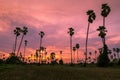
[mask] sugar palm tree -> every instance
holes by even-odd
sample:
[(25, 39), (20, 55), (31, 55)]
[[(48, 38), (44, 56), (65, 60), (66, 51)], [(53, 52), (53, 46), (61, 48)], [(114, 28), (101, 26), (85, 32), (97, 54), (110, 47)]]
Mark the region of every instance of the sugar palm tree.
[(60, 51), (60, 57), (62, 60), (62, 51)]
[(105, 41), (106, 32), (107, 32), (106, 28), (103, 26), (98, 26), (100, 27), (96, 30), (100, 32), (98, 35), (99, 36), (102, 38), (103, 46), (106, 44)]
[(40, 50), (42, 45), (42, 40), (45, 34), (43, 31), (40, 31), (39, 36), (40, 34), (40, 48), (39, 46)]
[(78, 53), (79, 47), (80, 47), (78, 43), (76, 44), (77, 54), (77, 63), (78, 61)]
[(15, 38), (15, 42), (14, 51), (13, 52), (15, 56), (17, 42), (17, 39), (20, 34), (21, 29), (19, 27), (15, 27), (17, 28), (14, 30), (14, 33), (16, 37)]
[(87, 56), (87, 47), (88, 43), (87, 45), (88, 41), (88, 37), (89, 31), (90, 23), (94, 23), (93, 22), (96, 18), (96, 16), (93, 10), (89, 10), (87, 11), (88, 19), (88, 23), (87, 32), (86, 39), (85, 52), (85, 61), (84, 66), (86, 66)]
[(74, 30), (71, 26), (71, 28), (67, 28), (69, 29), (68, 33), (70, 36), (70, 46), (71, 58), (71, 65), (72, 63), (72, 37), (74, 34)]
[(25, 42), (24, 51), (24, 59), (25, 57), (26, 48), (28, 41), (27, 40), (23, 41)]
[(101, 6), (102, 9), (101, 14), (103, 17), (103, 25), (105, 28), (105, 19), (109, 14), (111, 11), (110, 7), (106, 4), (102, 4), (102, 8)]
[(74, 57), (73, 63), (74, 62), (75, 64), (75, 55), (76, 47), (73, 47)]
[(17, 55), (18, 57), (19, 50), (20, 52), (21, 45), (23, 41), (24, 36), (27, 34), (28, 30), (28, 29), (25, 25), (21, 31), (22, 35), (22, 36), (18, 50)]

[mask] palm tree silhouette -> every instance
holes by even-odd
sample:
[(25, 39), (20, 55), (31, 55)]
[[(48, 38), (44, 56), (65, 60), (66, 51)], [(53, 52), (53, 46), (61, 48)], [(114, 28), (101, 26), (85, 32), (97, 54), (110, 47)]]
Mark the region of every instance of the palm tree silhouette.
[(106, 4), (102, 4), (102, 8), (101, 6), (102, 9), (101, 14), (103, 17), (103, 26), (105, 26), (105, 19), (109, 14), (111, 10), (109, 6)]
[(70, 36), (70, 46), (71, 58), (71, 65), (72, 63), (72, 37), (74, 34), (74, 30), (71, 26), (71, 28), (67, 28), (69, 29), (68, 33)]
[(25, 42), (24, 51), (24, 60), (25, 58), (26, 47), (28, 42), (27, 40), (23, 41)]
[(73, 47), (74, 57), (73, 63), (74, 62), (75, 64), (75, 55), (76, 47)]
[(43, 31), (40, 31), (39, 36), (40, 34), (40, 47), (39, 47), (41, 51), (42, 40), (45, 34)]
[(102, 38), (103, 46), (106, 44), (105, 41), (106, 32), (107, 32), (106, 28), (103, 26), (98, 26), (100, 27), (96, 30), (100, 32), (98, 35), (99, 36)]
[(77, 54), (77, 63), (78, 61), (78, 51), (79, 47), (80, 47), (78, 43), (76, 44)]
[(17, 54), (17, 57), (20, 50), (21, 46), (21, 45), (23, 41), (24, 36), (27, 34), (28, 30), (28, 29), (25, 25), (21, 31), (22, 35), (23, 33), (20, 43)]
[(14, 52), (13, 52), (15, 56), (17, 42), (17, 39), (20, 34), (21, 29), (18, 27), (16, 27), (15, 31), (14, 29), (14, 33), (16, 36), (15, 41)]
[(89, 10), (87, 11), (88, 19), (88, 26), (87, 31), (86, 40), (85, 53), (85, 61), (84, 66), (86, 66), (87, 56), (87, 49), (88, 37), (89, 31), (90, 23), (94, 23), (93, 22), (96, 18), (96, 16), (93, 10)]
[(60, 51), (60, 57), (62, 60), (62, 51)]

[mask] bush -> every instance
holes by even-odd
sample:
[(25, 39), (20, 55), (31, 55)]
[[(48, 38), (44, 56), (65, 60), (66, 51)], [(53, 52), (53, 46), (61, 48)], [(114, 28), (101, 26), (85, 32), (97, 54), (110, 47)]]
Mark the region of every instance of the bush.
[(0, 64), (4, 63), (4, 60), (2, 59), (0, 59)]
[(7, 58), (6, 61), (7, 64), (21, 64), (23, 62), (16, 56), (11, 56)]
[(102, 53), (99, 55), (97, 65), (100, 67), (107, 67), (109, 65), (110, 61), (109, 57), (108, 56), (108, 49), (107, 45), (104, 45), (104, 49), (103, 53)]
[(59, 61), (59, 64), (63, 65), (63, 60), (61, 58)]

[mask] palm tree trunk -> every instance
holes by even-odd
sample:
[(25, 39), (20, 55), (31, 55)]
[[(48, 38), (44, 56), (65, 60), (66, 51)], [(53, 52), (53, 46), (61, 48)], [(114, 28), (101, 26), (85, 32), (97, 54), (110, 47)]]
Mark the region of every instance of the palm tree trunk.
[(105, 28), (105, 17), (103, 17), (103, 25)]
[(14, 53), (15, 55), (16, 49), (17, 41), (17, 37), (16, 35), (15, 42)]
[(78, 48), (77, 50), (77, 64), (78, 62)]
[(75, 63), (75, 50), (74, 52), (74, 65)]
[(26, 48), (26, 44), (24, 47), (24, 58), (25, 60), (25, 56)]
[(39, 48), (41, 49), (42, 42), (42, 38), (40, 38), (40, 47)]
[(72, 60), (72, 36), (70, 36), (70, 46), (71, 58), (71, 65), (73, 63)]
[(17, 57), (20, 50), (21, 46), (24, 36), (24, 35), (23, 33), (20, 43), (17, 54)]
[(85, 61), (84, 65), (86, 68), (87, 56), (87, 44), (88, 46), (87, 42), (88, 44), (88, 39), (89, 29), (90, 23), (88, 23), (87, 33), (86, 38), (86, 44), (85, 49), (86, 47), (85, 56)]

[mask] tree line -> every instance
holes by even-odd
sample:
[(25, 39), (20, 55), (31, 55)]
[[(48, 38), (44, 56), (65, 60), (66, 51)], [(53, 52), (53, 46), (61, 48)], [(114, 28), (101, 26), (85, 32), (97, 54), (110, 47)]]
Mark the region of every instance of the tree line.
[[(119, 55), (120, 49), (120, 48), (113, 48), (113, 53), (114, 52), (118, 53), (117, 56), (119, 57), (115, 58), (116, 56), (116, 55), (115, 53), (113, 56), (112, 51), (112, 50), (109, 49), (107, 44), (106, 41), (107, 31), (106, 26), (105, 22), (106, 24), (106, 19), (110, 13), (111, 11), (111, 9), (109, 5), (107, 4), (102, 4), (101, 9), (101, 15), (103, 18), (103, 24), (99, 26), (99, 27), (95, 29), (99, 32), (98, 36), (100, 37), (102, 41), (103, 47), (99, 49), (100, 56), (99, 54), (99, 56), (94, 58), (94, 61), (98, 63), (96, 64), (101, 67), (104, 67), (109, 65), (110, 63), (110, 59), (111, 57), (112, 60), (114, 56), (114, 59), (117, 59), (116, 62), (120, 63)], [(25, 54), (28, 41), (27, 40), (24, 40), (25, 35), (27, 34), (28, 30), (29, 29), (25, 26), (21, 29), (20, 27), (16, 27), (14, 31), (15, 39), (14, 48), (12, 54), (11, 52), (11, 56), (12, 56), (20, 57), (20, 61), (21, 59), (24, 63), (25, 61)], [(40, 36), (40, 40), (39, 43), (40, 41), (39, 47), (36, 51), (35, 56), (34, 54), (35, 59), (34, 57), (36, 63), (42, 64), (46, 64), (50, 60), (52, 64), (56, 64), (58, 59), (56, 59), (55, 55), (56, 55), (53, 51), (50, 55), (50, 59), (45, 56), (47, 56), (47, 52), (45, 47), (42, 45), (44, 36), (45, 35), (44, 31), (40, 31), (39, 36)], [(85, 58), (83, 62), (85, 67), (87, 65), (88, 61), (91, 61), (91, 58), (92, 52), (89, 52), (89, 56), (90, 55), (88, 58), (88, 46), (89, 36), (90, 24), (92, 24), (96, 18), (96, 14), (95, 14), (94, 10), (89, 10), (85, 13), (88, 15), (88, 24), (86, 36), (85, 51)], [(80, 45), (78, 42), (73, 48), (72, 41), (73, 43), (72, 38), (73, 37), (75, 32), (73, 27), (69, 27), (71, 28), (68, 28), (68, 32), (67, 33), (69, 34), (70, 38), (70, 63), (71, 65), (76, 64), (76, 61), (78, 65), (79, 62), (79, 58), (78, 53), (80, 46)], [(23, 42), (23, 39), (24, 41), (24, 54), (23, 54), (20, 52), (21, 46)], [(20, 35), (22, 35), (19, 45), (18, 49), (16, 49), (17, 44), (18, 44), (17, 40)], [(63, 64), (62, 55), (62, 51), (60, 51), (61, 59), (60, 57), (59, 63)], [(75, 52), (77, 49), (77, 57), (75, 62)], [(96, 57), (97, 51), (97, 50), (94, 51)], [(110, 54), (110, 58), (109, 58), (108, 54), (109, 56)]]

